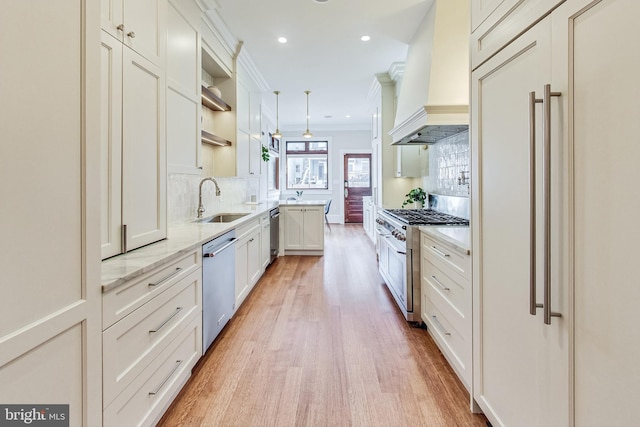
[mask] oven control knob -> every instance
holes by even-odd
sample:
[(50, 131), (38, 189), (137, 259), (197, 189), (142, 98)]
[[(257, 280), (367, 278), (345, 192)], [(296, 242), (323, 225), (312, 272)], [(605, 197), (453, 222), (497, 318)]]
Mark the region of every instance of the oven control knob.
[(400, 235), (400, 240), (402, 241), (406, 241), (406, 236), (402, 235)]

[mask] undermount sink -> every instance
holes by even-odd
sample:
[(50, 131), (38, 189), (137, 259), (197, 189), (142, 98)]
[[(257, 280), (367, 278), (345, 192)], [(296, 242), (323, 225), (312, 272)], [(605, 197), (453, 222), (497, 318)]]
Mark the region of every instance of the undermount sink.
[(222, 214), (218, 214), (208, 217), (196, 220), (196, 222), (203, 223), (225, 223), (232, 222), (245, 216), (249, 213), (224, 213)]

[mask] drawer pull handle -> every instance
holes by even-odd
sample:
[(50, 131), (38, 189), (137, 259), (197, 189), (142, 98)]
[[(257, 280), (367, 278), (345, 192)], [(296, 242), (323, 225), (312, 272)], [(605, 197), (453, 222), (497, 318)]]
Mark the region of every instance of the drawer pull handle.
[(433, 322), (436, 327), (442, 331), (445, 336), (451, 336), (451, 333), (446, 330), (438, 320), (436, 316), (434, 315), (432, 315)]
[(171, 273), (165, 277), (158, 281), (154, 283), (149, 283), (148, 286), (153, 287), (157, 286), (165, 282), (173, 277), (179, 273), (182, 269), (180, 268), (176, 268), (174, 272)]
[(177, 370), (182, 362), (182, 360), (177, 360), (176, 363), (175, 367), (173, 369), (169, 374), (154, 391), (147, 393), (150, 395), (154, 395), (158, 394), (165, 384), (173, 375)]
[(440, 255), (444, 257), (449, 257), (450, 255), (446, 253), (441, 251), (434, 246), (432, 244), (431, 249), (432, 247), (433, 251)]
[(177, 307), (174, 313), (171, 315), (157, 327), (153, 330), (149, 330), (149, 333), (155, 333), (157, 332), (163, 327), (180, 312), (183, 308), (184, 307)]
[(431, 277), (435, 282), (438, 286), (442, 288), (442, 290), (446, 291), (450, 291), (450, 288), (447, 287), (438, 280), (435, 275), (432, 275)]

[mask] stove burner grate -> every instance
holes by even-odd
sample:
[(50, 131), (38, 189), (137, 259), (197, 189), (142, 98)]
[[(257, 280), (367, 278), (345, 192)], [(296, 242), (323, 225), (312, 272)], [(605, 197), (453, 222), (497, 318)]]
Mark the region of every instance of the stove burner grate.
[(384, 211), (402, 222), (412, 225), (469, 225), (469, 220), (444, 213), (430, 209), (388, 209)]

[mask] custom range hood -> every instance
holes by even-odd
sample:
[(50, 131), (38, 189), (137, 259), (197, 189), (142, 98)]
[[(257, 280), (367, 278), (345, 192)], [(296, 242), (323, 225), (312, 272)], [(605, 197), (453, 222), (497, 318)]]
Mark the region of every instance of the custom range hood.
[(416, 34), (409, 48), (398, 99), (395, 126), (389, 133), (392, 137), (393, 145), (432, 144), (442, 139), (467, 130), (469, 121), (469, 2), (465, 0), (434, 0), (432, 5)]

